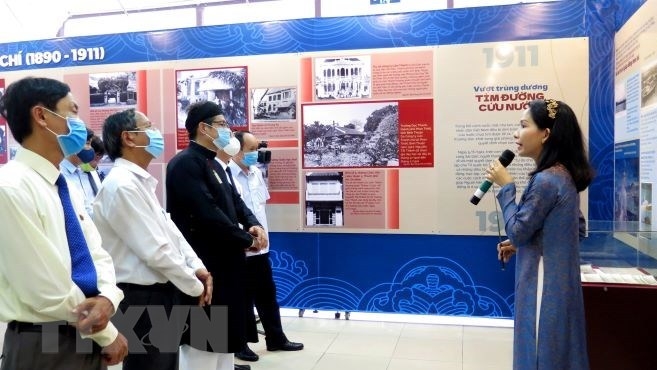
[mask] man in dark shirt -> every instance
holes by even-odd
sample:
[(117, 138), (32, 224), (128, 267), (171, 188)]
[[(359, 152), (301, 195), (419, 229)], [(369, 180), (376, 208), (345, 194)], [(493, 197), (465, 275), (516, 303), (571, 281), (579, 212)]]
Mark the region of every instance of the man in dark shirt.
[[(243, 285), (245, 278), (245, 251), (265, 248), (268, 244), (266, 233), (256, 218), (244, 203), (230, 181), (230, 175), (215, 158), (217, 151), (225, 149), (226, 138), (231, 138), (230, 130), (219, 106), (212, 102), (202, 102), (191, 105), (186, 120), (186, 127), (190, 137), (190, 146), (175, 156), (168, 164), (166, 182), (167, 208), (173, 220), (214, 278), (215, 283), (211, 305), (227, 306), (228, 314), (227, 332), (228, 338), (227, 348), (190, 348), (189, 341), (184, 338), (181, 353), (181, 364), (196, 369), (233, 369), (233, 353), (240, 351), (246, 341), (245, 322), (246, 299)], [(211, 356), (206, 352), (230, 354), (230, 361), (224, 356)]]

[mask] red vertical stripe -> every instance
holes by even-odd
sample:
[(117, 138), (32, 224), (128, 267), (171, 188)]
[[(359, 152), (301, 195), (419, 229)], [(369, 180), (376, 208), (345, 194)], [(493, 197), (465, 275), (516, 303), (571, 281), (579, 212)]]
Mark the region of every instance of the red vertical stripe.
[(386, 215), (387, 220), (386, 229), (399, 229), (400, 225), (399, 224), (399, 170), (388, 170), (387, 174), (386, 205)]
[(144, 113), (146, 115), (148, 115), (147, 92), (147, 75), (146, 70), (138, 70), (137, 73), (137, 110)]
[(300, 102), (304, 103), (312, 101), (313, 95), (314, 86), (312, 72), (312, 58), (303, 58), (300, 62), (300, 90), (299, 92)]

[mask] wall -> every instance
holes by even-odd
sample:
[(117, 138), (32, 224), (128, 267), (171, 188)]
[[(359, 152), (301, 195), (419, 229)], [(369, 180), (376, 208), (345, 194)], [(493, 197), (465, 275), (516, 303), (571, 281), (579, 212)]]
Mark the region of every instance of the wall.
[[(249, 66), (249, 84), (263, 86), (297, 85), (302, 78), (303, 59), (329, 55), (396, 53), (429, 50), (435, 61), (441, 48), (451, 45), (579, 38), (588, 41), (588, 94), (574, 99), (588, 99), (589, 104), (578, 104), (589, 121), (591, 159), (599, 174), (589, 192), (589, 220), (611, 220), (613, 205), (612, 153), (613, 143), (613, 37), (615, 30), (642, 2), (623, 3), (622, 9), (616, 3), (603, 1), (564, 1), (559, 3), (527, 4), (467, 9), (457, 9), (393, 15), (296, 20), (283, 22), (233, 25), (169, 31), (72, 38), (0, 45), (0, 55), (104, 46), (103, 58), (73, 62), (70, 57), (58, 63), (3, 67), (0, 76), (8, 83), (27, 74), (47, 75), (70, 82), (78, 99), (86, 95), (87, 74), (123, 71), (136, 71), (146, 76), (147, 112), (152, 121), (160, 123), (168, 144), (165, 160), (173, 156), (176, 140), (174, 70)], [(410, 211), (402, 212), (401, 228), (365, 229), (314, 229), (301, 226), (295, 230), (290, 225), (301, 222), (302, 204), (277, 204), (270, 207), (272, 230), (272, 258), (281, 304), (289, 307), (497, 317), (511, 317), (513, 298), (513, 262), (502, 272), (496, 258), (495, 245), (498, 239), (491, 230), (456, 233), (427, 221), (436, 219), (436, 215), (463, 211), (437, 202), (422, 202), (426, 198), (434, 198), (442, 188), (447, 197), (463, 197), (463, 210), (471, 206), (461, 194), (469, 192), (445, 187), (437, 168), (442, 159), (438, 147), (433, 153), (436, 163), (429, 168), (400, 168), (400, 207), (410, 203)], [(153, 164), (153, 172), (161, 179), (165, 163)], [(434, 91), (424, 98), (436, 98), (442, 82), (434, 81)], [(434, 112), (462, 107), (444, 107), (434, 100)], [(436, 128), (433, 136), (436, 143), (450, 138), (438, 136)], [(82, 115), (88, 122), (91, 118), (90, 109)], [(463, 65), (452, 65), (456, 70), (468, 65), (464, 59)], [(554, 91), (561, 97), (569, 91)], [(299, 85), (301, 95), (307, 85)], [(415, 224), (426, 225), (418, 229)]]

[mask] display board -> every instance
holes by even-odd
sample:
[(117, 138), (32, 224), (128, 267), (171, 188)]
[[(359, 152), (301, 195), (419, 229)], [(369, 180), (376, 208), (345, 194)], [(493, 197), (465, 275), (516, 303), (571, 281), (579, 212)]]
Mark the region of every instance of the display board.
[(615, 63), (614, 146), (614, 229), (618, 237), (651, 256), (657, 258), (657, 242), (652, 234), (657, 228), (654, 221), (657, 214), (653, 206), (653, 200), (657, 195), (657, 127), (657, 27), (656, 23), (657, 5), (653, 2), (647, 2), (629, 19), (615, 36)]
[[(467, 202), (483, 178), (485, 164), (513, 145), (511, 135), (530, 94), (564, 100), (571, 105), (585, 126), (591, 116), (589, 148), (598, 176), (590, 191), (590, 219), (608, 219), (613, 189), (613, 115), (605, 112), (613, 94), (612, 67), (614, 24), (640, 6), (585, 0), (374, 16), (299, 20), (49, 40), (0, 45), (0, 77), (8, 84), (26, 75), (48, 76), (68, 82), (81, 105), (80, 114), (86, 122), (101, 122), (92, 112), (104, 109), (90, 106), (94, 75), (135, 76), (118, 103), (142, 110), (165, 135), (166, 153), (148, 168), (160, 181), (158, 195), (163, 199), (162, 185), (167, 161), (185, 144), (180, 124), (186, 102), (192, 95), (238, 105), (247, 122), (235, 127), (251, 129), (260, 140), (268, 140), (273, 159), (267, 173), (273, 199), (267, 208), (272, 240), (272, 261), (281, 305), (297, 307), (500, 317), (510, 317), (513, 309), (513, 261), (501, 272), (496, 257), (497, 230), (491, 192), (476, 207)], [(221, 72), (245, 71), (244, 77), (219, 86)], [(520, 182), (528, 169), (517, 157), (509, 167)], [(193, 83), (213, 79), (216, 88), (197, 89)], [(9, 137), (8, 153), (18, 145)], [(341, 205), (342, 222), (333, 216)], [(107, 104), (116, 104), (116, 97), (108, 96)], [(320, 191), (325, 181), (329, 191)]]

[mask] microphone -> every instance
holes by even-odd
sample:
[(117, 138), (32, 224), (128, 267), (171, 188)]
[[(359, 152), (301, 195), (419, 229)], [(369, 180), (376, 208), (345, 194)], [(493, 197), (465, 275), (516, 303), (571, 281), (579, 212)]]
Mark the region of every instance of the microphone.
[[(477, 205), (480, 201), (484, 195), (489, 189), (493, 185), (489, 180), (485, 180), (474, 193), (470, 200), (471, 204)], [(515, 155), (512, 151), (507, 149), (500, 155), (499, 160), (502, 165), (506, 167), (511, 163), (515, 156)]]

